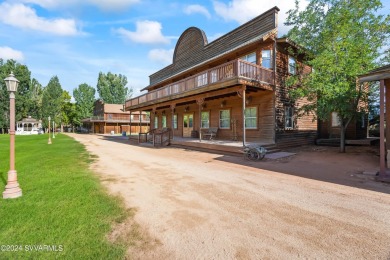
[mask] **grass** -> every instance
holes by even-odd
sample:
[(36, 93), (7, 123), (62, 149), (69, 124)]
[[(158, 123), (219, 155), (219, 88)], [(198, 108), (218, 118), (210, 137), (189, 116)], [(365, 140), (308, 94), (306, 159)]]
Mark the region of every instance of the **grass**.
[[(133, 213), (125, 210), (120, 200), (108, 195), (102, 187), (98, 179), (88, 168), (89, 163), (95, 159), (87, 153), (82, 145), (67, 136), (60, 134), (53, 140), (52, 146), (47, 144), (48, 135), (24, 136), (16, 136), (16, 169), (18, 173), (18, 180), (23, 192), (23, 196), (16, 199), (0, 199), (0, 259), (52, 259), (56, 258), (77, 259), (123, 259), (130, 241), (109, 242), (107, 238), (114, 223), (124, 222), (127, 218), (131, 218)], [(9, 135), (0, 135), (0, 191), (3, 193), (9, 167)], [(54, 246), (57, 251), (50, 251), (45, 245)]]

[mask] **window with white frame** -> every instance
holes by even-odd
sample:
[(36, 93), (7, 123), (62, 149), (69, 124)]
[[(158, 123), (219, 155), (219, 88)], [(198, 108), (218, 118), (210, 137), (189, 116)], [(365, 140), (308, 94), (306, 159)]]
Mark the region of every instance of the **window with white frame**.
[(262, 62), (262, 67), (267, 68), (272, 68), (271, 55), (271, 50), (262, 50), (262, 59), (261, 64)]
[(203, 73), (205, 74), (202, 74), (198, 76), (197, 77), (197, 85), (198, 87), (203, 86), (207, 84), (207, 73)]
[(175, 129), (179, 128), (176, 126), (178, 126), (177, 119), (178, 118), (176, 113), (175, 115), (174, 113), (173, 118), (173, 128)]
[(286, 106), (285, 109), (285, 129), (290, 130), (292, 130), (294, 127), (294, 108), (291, 106)]
[(217, 80), (217, 70), (213, 70), (212, 69), (211, 74), (210, 80), (212, 84), (213, 83), (217, 82), (218, 78)]
[(154, 118), (154, 128), (157, 129), (158, 127), (158, 116), (155, 115)]
[(201, 128), (209, 128), (209, 121), (210, 115), (209, 111), (203, 111), (205, 112), (201, 112)]
[(296, 73), (296, 59), (293, 57), (289, 56), (288, 59), (288, 72), (291, 74), (295, 75)]
[(162, 127), (165, 128), (167, 127), (167, 117), (168, 116), (164, 115), (162, 117)]
[(223, 129), (229, 129), (230, 127), (230, 110), (220, 110), (219, 121), (219, 127)]
[(257, 107), (247, 107), (245, 110), (245, 127), (248, 129), (256, 129), (257, 127)]
[(341, 126), (341, 122), (340, 117), (339, 117), (337, 112), (332, 112), (331, 119), (331, 123), (332, 127), (339, 127)]
[(248, 54), (241, 57), (240, 59), (244, 60), (251, 63), (256, 63), (256, 53), (254, 52), (249, 54)]

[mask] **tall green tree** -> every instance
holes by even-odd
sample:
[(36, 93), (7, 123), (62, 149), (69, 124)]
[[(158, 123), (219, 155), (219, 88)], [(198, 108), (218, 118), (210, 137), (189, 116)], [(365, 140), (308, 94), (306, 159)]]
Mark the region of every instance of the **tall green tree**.
[(7, 60), (6, 62), (2, 59), (0, 59), (0, 128), (8, 128), (9, 124), (9, 94), (6, 88), (4, 80), (12, 71), (15, 76), (19, 81), (19, 84), (17, 92), (15, 96), (16, 110), (16, 120), (20, 120), (25, 117), (30, 116), (34, 117), (39, 119), (39, 104), (35, 104), (32, 98), (32, 94), (34, 90), (35, 84), (40, 85), (36, 80), (31, 81), (31, 73), (26, 65), (23, 65), (13, 60)]
[(75, 104), (72, 104), (71, 101), (71, 96), (68, 91), (66, 91), (64, 90), (62, 94), (61, 111), (61, 118), (60, 116), (61, 122), (60, 121), (61, 127), (61, 131), (63, 131), (63, 126), (68, 126), (73, 124), (74, 123), (75, 111), (75, 107), (74, 109)]
[(288, 79), (287, 84), (296, 87), (291, 93), (292, 97), (307, 97), (310, 103), (302, 107), (305, 112), (314, 111), (319, 119), (327, 120), (332, 112), (336, 112), (339, 117), (341, 126), (340, 151), (345, 153), (345, 131), (351, 121), (360, 113), (366, 113), (367, 106), (363, 105), (367, 98), (367, 92), (362, 87), (356, 85), (356, 79), (358, 75), (365, 73), (376, 66), (376, 62), (381, 55), (380, 50), (387, 45), (390, 31), (390, 17), (377, 14), (382, 5), (379, 0), (311, 0), (305, 10), (301, 11), (297, 0), (295, 8), (289, 11), (286, 25), (294, 26), (287, 36), (305, 48), (308, 54), (307, 64), (313, 67), (314, 71), (310, 74), (295, 76)]
[(42, 112), (44, 119), (43, 121), (47, 127), (47, 124), (49, 115), (51, 118), (51, 120), (53, 120), (58, 124), (59, 124), (61, 120), (61, 116), (63, 100), (63, 91), (61, 85), (57, 76), (53, 76), (50, 80), (48, 84), (45, 88), (43, 93), (42, 102)]
[(94, 88), (85, 83), (84, 84), (80, 84), (79, 87), (73, 90), (73, 96), (76, 102), (76, 114), (74, 120), (75, 124), (77, 125), (81, 125), (81, 120), (85, 118), (89, 117), (93, 115), (93, 111), (95, 99), (95, 92), (96, 92)]
[(100, 72), (98, 78), (97, 89), (99, 96), (105, 103), (114, 104), (124, 104), (125, 100), (130, 97), (132, 93), (132, 89), (127, 87), (127, 80), (126, 76), (119, 74), (119, 75), (109, 72), (106, 74)]

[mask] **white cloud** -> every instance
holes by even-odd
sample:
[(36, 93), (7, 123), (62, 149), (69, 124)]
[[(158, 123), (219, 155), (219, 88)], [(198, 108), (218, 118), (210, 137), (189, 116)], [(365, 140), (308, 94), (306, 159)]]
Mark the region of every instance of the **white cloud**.
[(140, 0), (86, 0), (82, 1), (78, 0), (68, 0), (64, 1), (54, 0), (14, 0), (14, 2), (26, 3), (39, 5), (44, 8), (51, 9), (63, 8), (69, 6), (80, 6), (80, 4), (88, 5), (92, 5), (96, 6), (102, 10), (107, 11), (121, 11), (130, 7), (131, 6), (140, 2)]
[[(231, 0), (226, 4), (217, 0), (214, 0), (213, 4), (215, 12), (226, 20), (231, 22), (231, 20), (236, 21), (240, 24), (242, 24), (270, 9), (275, 6), (279, 7), (281, 11), (279, 13), (279, 35), (287, 33), (288, 29), (284, 24), (285, 19), (286, 20), (287, 16), (286, 12), (291, 9), (295, 7), (295, 1), (289, 0), (284, 0), (264, 1), (260, 6), (258, 0)], [(309, 2), (307, 0), (303, 0), (301, 3), (300, 8), (305, 8)]]
[(71, 19), (64, 19), (60, 18), (56, 19), (47, 19), (37, 16), (35, 10), (29, 7), (22, 4), (16, 4), (12, 5), (7, 3), (2, 3), (0, 6), (0, 13), (2, 14), (0, 17), (0, 21), (6, 24), (17, 27), (25, 29), (40, 31), (65, 36), (77, 35), (79, 33), (77, 29), (75, 20)]
[(210, 19), (211, 17), (210, 13), (209, 12), (204, 6), (200, 5), (190, 5), (186, 7), (185, 6), (184, 13), (191, 15), (190, 14), (198, 13), (203, 15)]
[(24, 56), (22, 52), (17, 50), (15, 50), (7, 46), (0, 46), (0, 58), (1, 58), (5, 60), (13, 59), (18, 61), (22, 61), (24, 60)]
[(151, 49), (148, 54), (148, 58), (153, 61), (154, 61), (167, 65), (172, 63), (173, 57), (174, 49), (164, 50), (166, 49)]
[(121, 28), (123, 27), (113, 30), (117, 33), (126, 39), (139, 43), (155, 44), (162, 43), (167, 44), (171, 41), (167, 37), (163, 36), (162, 31), (161, 33), (162, 27), (159, 22), (146, 20), (144, 21), (136, 21), (136, 31), (134, 32)]

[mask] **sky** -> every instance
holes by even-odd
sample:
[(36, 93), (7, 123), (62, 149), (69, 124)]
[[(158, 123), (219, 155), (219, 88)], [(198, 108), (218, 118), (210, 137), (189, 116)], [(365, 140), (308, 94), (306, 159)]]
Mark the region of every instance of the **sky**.
[[(73, 89), (84, 83), (96, 88), (99, 72), (126, 75), (128, 82), (127, 86), (134, 88), (133, 97), (141, 94), (139, 90), (149, 85), (149, 75), (172, 63), (173, 50), (180, 35), (189, 27), (194, 26), (203, 30), (210, 42), (275, 6), (279, 6), (279, 36), (287, 33), (288, 28), (283, 25), (288, 10), (294, 7), (294, 0), (197, 0), (192, 1), (182, 0), (172, 1), (162, 0), (5, 0), (0, 0), (0, 59), (13, 59), (28, 66), (33, 76), (45, 87), (53, 76), (58, 76), (62, 87), (72, 95)], [(382, 0), (384, 7), (380, 12), (384, 14), (390, 14), (390, 0)], [(301, 0), (302, 7), (306, 6), (308, 0)]]

